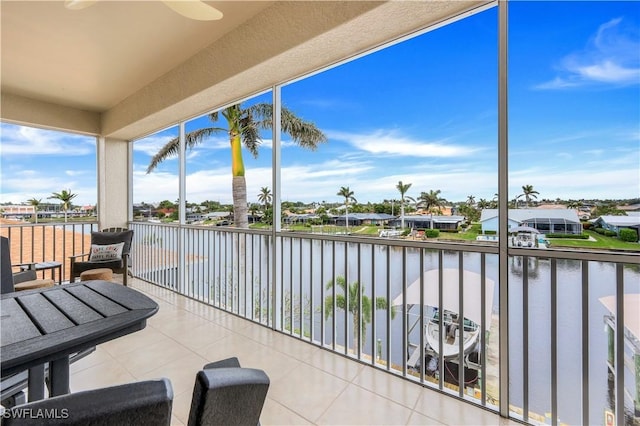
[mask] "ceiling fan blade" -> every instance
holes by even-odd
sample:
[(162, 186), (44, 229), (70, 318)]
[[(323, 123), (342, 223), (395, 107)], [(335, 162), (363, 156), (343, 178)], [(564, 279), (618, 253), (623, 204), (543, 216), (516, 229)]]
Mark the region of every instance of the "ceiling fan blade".
[(79, 10), (84, 9), (92, 5), (98, 1), (96, 0), (65, 0), (64, 4), (66, 8), (70, 9), (71, 10)]
[(166, 5), (176, 12), (190, 19), (206, 21), (214, 20), (218, 20), (223, 17), (223, 13), (217, 9), (199, 0), (162, 0)]

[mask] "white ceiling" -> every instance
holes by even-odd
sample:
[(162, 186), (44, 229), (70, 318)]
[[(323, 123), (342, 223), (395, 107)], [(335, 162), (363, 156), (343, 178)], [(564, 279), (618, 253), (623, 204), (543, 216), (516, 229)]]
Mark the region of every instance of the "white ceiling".
[(159, 1), (99, 1), (86, 9), (72, 10), (65, 8), (62, 1), (1, 1), (2, 60), (2, 91), (86, 110), (101, 112), (109, 109), (180, 64), (228, 32), (270, 5), (271, 1), (207, 1), (224, 13), (224, 19), (217, 21), (196, 21), (181, 16)]
[(222, 20), (206, 22), (191, 20), (178, 14), (159, 1), (99, 0), (90, 7), (80, 10), (67, 10), (62, 0), (0, 0), (1, 62), (1, 100), (0, 117), (4, 121), (130, 140), (204, 113), (218, 107), (361, 53), (394, 39), (496, 3), (488, 0), (342, 1), (315, 0), (311, 1), (206, 1), (224, 13)]

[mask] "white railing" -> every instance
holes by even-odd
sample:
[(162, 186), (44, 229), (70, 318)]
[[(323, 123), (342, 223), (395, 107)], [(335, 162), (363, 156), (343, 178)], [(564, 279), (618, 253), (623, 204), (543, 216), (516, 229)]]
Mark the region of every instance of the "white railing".
[(90, 232), (99, 230), (97, 222), (69, 222), (53, 223), (49, 222), (37, 224), (3, 224), (0, 228), (0, 235), (8, 237), (10, 242), (11, 262), (14, 265), (27, 263), (56, 262), (61, 262), (62, 281), (69, 281), (69, 256), (88, 253), (90, 249)]
[[(635, 254), (602, 253), (573, 251), (510, 249), (508, 293), (508, 360), (500, 360), (499, 335), (507, 331), (499, 328), (498, 248), (494, 245), (441, 243), (345, 236), (165, 225), (135, 222), (130, 225), (135, 231), (133, 254), (133, 274), (140, 278), (353, 359), (497, 412), (499, 398), (508, 396), (512, 417), (531, 423), (589, 423), (601, 420), (606, 413), (626, 412), (633, 419), (633, 403), (627, 395), (634, 393), (638, 372), (630, 374), (624, 360), (631, 355), (628, 330), (603, 327), (625, 317), (624, 298), (640, 292), (639, 257)], [(509, 389), (500, 389), (498, 364), (509, 361)], [(439, 312), (452, 321), (440, 323)]]
[[(639, 311), (633, 301), (640, 299), (640, 265), (638, 253), (544, 250), (509, 248), (507, 285), (499, 286), (499, 254), (496, 245), (440, 243), (392, 239), (200, 227), (133, 222), (132, 272), (135, 276), (291, 336), (473, 404), (498, 412), (499, 398), (509, 398), (510, 416), (529, 423), (597, 424), (606, 417), (620, 424), (637, 421), (640, 342), (632, 325)], [(89, 251), (90, 232), (97, 229), (97, 223), (39, 224), (2, 225), (1, 234), (10, 238), (12, 263), (58, 261), (63, 264), (63, 276), (68, 276), (68, 256)], [(499, 364), (509, 362), (509, 389), (500, 389)], [(509, 313), (500, 312), (498, 301), (500, 289), (508, 291)], [(507, 332), (508, 359), (500, 359), (499, 336)], [(508, 318), (506, 330), (500, 330), (501, 314)]]

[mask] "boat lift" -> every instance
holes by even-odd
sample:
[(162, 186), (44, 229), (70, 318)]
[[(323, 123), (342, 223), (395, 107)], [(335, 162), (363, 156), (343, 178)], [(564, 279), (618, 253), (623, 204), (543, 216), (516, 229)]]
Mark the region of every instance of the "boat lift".
[[(494, 290), (495, 282), (485, 276), (484, 285), (484, 300), (482, 296), (482, 275), (464, 269), (462, 276), (462, 307), (464, 317), (461, 321), (459, 317), (460, 307), (460, 271), (456, 268), (444, 268), (442, 272), (442, 307), (439, 306), (439, 269), (425, 271), (423, 277), (423, 301), (420, 297), (420, 277), (408, 286), (406, 292), (407, 315), (413, 307), (421, 304), (429, 307), (431, 312), (422, 321), (425, 346), (424, 350), (425, 360), (420, 359), (421, 352), (419, 344), (408, 342), (408, 357), (407, 366), (416, 370), (428, 359), (439, 359), (439, 340), (434, 343), (433, 339), (428, 339), (428, 325), (435, 313), (445, 313), (441, 316), (454, 314), (457, 318), (454, 325), (459, 325), (452, 343), (448, 343), (443, 337), (447, 356), (442, 358), (447, 362), (459, 364), (461, 358), (464, 368), (476, 370), (481, 370), (481, 330), (488, 331), (491, 323)], [(460, 333), (469, 323), (477, 324), (478, 331), (475, 336), (476, 341), (471, 350), (464, 352), (463, 357), (459, 356), (460, 338), (466, 332)], [(405, 300), (402, 293), (391, 302), (395, 306), (403, 306)], [(408, 331), (409, 335), (421, 322), (419, 315), (417, 319), (411, 324)], [(447, 334), (445, 320), (440, 326), (440, 332)], [(483, 319), (481, 302), (483, 299), (485, 303)], [(451, 351), (456, 351), (453, 357)], [(463, 344), (462, 347), (470, 347)]]

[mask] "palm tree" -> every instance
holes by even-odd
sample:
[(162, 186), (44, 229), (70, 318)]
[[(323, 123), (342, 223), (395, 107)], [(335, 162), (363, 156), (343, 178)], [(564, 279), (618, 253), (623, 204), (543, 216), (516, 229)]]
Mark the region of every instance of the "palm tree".
[(495, 193), (493, 199), (492, 199), (490, 204), (490, 208), (496, 209), (499, 208), (499, 194), (497, 193)]
[(347, 232), (348, 230), (349, 225), (348, 218), (348, 209), (350, 202), (357, 203), (357, 201), (354, 197), (354, 192), (349, 189), (349, 187), (341, 187), (339, 191), (336, 195), (344, 197), (345, 199), (344, 206), (345, 204), (345, 213)]
[[(232, 191), (234, 210), (234, 225), (239, 228), (248, 228), (245, 169), (242, 154), (242, 145), (255, 157), (258, 157), (258, 149), (262, 140), (259, 134), (261, 130), (272, 129), (273, 105), (262, 103), (244, 108), (239, 104), (232, 105), (221, 111), (212, 112), (209, 117), (212, 122), (217, 122), (220, 114), (226, 119), (227, 128), (217, 127), (208, 127), (187, 133), (185, 138), (186, 146), (190, 149), (208, 139), (211, 135), (225, 131), (229, 137), (231, 152), (232, 174)], [(314, 151), (318, 144), (326, 142), (327, 138), (313, 123), (303, 120), (296, 116), (289, 109), (281, 108), (281, 125), (282, 131), (290, 136), (300, 146)], [(167, 142), (152, 159), (147, 170), (147, 174), (151, 172), (159, 163), (170, 157), (178, 154), (179, 146), (179, 136)]]
[(466, 203), (471, 206), (475, 204), (475, 196), (471, 195), (468, 195)]
[(522, 187), (523, 193), (517, 196), (516, 200), (521, 197), (525, 197), (526, 206), (529, 207), (531, 199), (537, 199), (537, 195), (539, 195), (539, 192), (534, 190), (532, 185), (523, 185)]
[(441, 190), (429, 190), (429, 192), (421, 192), (421, 193), (418, 199), (419, 205), (424, 208), (430, 211), (434, 208), (438, 208), (442, 206), (443, 199), (440, 196)]
[(477, 204), (477, 207), (480, 209), (485, 209), (490, 207), (491, 206), (491, 202), (481, 197)]
[[(329, 295), (325, 297), (325, 319), (327, 319), (332, 315), (333, 309), (333, 299), (335, 296), (335, 304), (338, 309), (349, 311), (353, 317), (353, 345), (354, 349), (358, 347), (358, 337), (361, 336), (361, 343), (364, 344), (366, 337), (366, 332), (367, 324), (371, 323), (372, 317), (372, 312), (374, 308), (373, 300), (364, 294), (366, 288), (357, 281), (350, 284), (347, 291), (346, 279), (342, 276), (336, 277), (335, 284), (342, 289), (342, 294)], [(382, 297), (376, 297), (375, 302), (375, 309), (382, 310), (388, 309), (388, 304), (386, 298)], [(326, 286), (327, 290), (334, 288), (334, 281), (330, 280)], [(395, 309), (392, 305), (391, 310), (391, 318), (395, 318)], [(348, 307), (346, 295), (348, 290)], [(362, 310), (360, 307), (360, 300), (362, 300)]]
[(570, 200), (567, 204), (567, 208), (570, 209), (574, 209), (578, 210), (583, 206), (583, 202), (578, 200)]
[(62, 202), (62, 208), (64, 212), (64, 218), (65, 224), (67, 221), (67, 212), (71, 207), (71, 200), (77, 196), (77, 194), (72, 194), (70, 190), (63, 190), (59, 193), (52, 193), (52, 196), (48, 197), (50, 199), (56, 199)]
[(442, 190), (429, 190), (429, 192), (421, 192), (421, 193), (418, 199), (418, 204), (427, 209), (431, 216), (430, 227), (433, 230), (433, 222), (432, 217), (434, 209), (439, 209), (441, 207), (444, 200), (439, 196)]
[(269, 206), (272, 200), (272, 195), (270, 189), (267, 187), (262, 187), (260, 191), (260, 194), (258, 194), (258, 199), (263, 205), (264, 203), (264, 209), (266, 210)]
[(406, 193), (410, 188), (412, 184), (411, 183), (405, 184), (400, 180), (396, 186), (401, 195), (400, 203), (401, 209), (401, 227), (403, 230), (405, 226), (404, 215), (404, 211), (405, 201), (407, 200), (415, 202), (415, 199), (406, 195)]
[(40, 199), (33, 198), (28, 200), (29, 204), (34, 207), (34, 212), (35, 222), (37, 225), (38, 221), (38, 208), (41, 203), (41, 199)]

